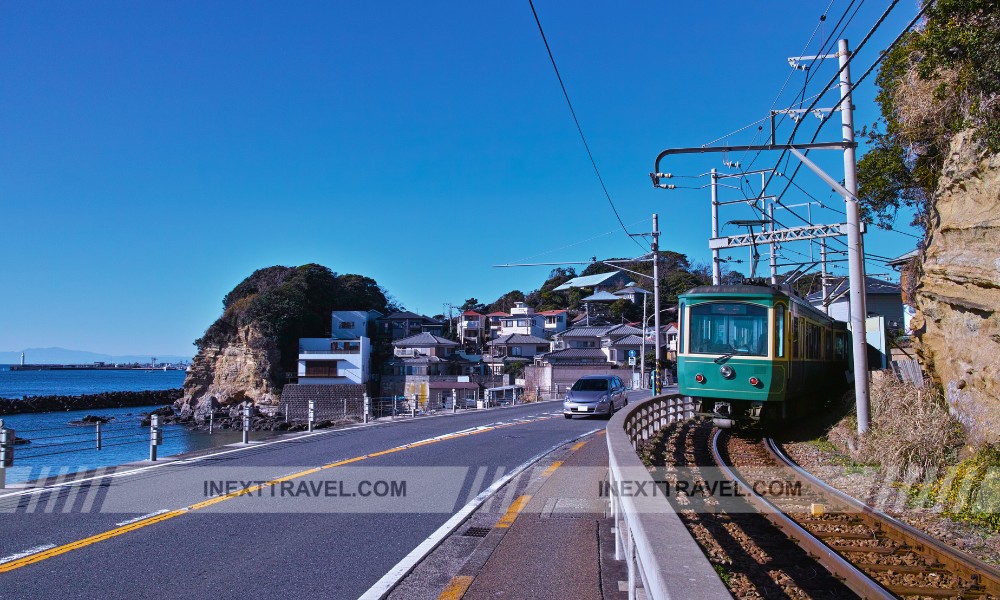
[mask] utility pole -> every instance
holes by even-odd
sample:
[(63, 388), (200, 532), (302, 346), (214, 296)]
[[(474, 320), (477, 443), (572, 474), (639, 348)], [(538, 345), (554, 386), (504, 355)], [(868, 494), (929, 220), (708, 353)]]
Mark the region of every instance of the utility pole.
[(645, 389), (646, 384), (645, 373), (645, 345), (647, 334), (647, 301), (648, 293), (643, 293), (643, 305), (642, 328), (641, 354), (640, 357), (640, 389)]
[[(778, 281), (777, 274), (777, 260), (776, 253), (778, 245), (772, 238), (770, 245), (770, 257), (769, 261), (770, 269), (770, 281), (772, 285), (777, 285)], [(774, 213), (774, 203), (773, 201), (768, 204), (768, 215), (770, 223), (770, 230), (772, 234), (775, 230)]]
[(660, 283), (658, 271), (659, 255), (659, 238), (658, 215), (654, 213), (652, 216), (653, 221), (651, 249), (653, 256), (654, 310), (654, 326), (655, 374), (653, 380), (652, 396), (657, 396), (661, 390), (660, 381), (661, 367), (661, 348), (659, 336), (660, 332)]
[[(718, 193), (718, 176), (716, 168), (712, 168), (710, 173), (711, 177), (712, 230), (712, 239), (719, 238), (719, 233), (718, 214), (719, 210)], [(720, 260), (720, 249), (712, 249), (712, 285), (721, 285)]]
[(852, 101), (848, 43), (846, 39), (840, 39), (838, 45), (838, 56), (841, 69), (840, 79), (842, 130), (843, 141), (848, 143), (844, 150), (845, 188), (852, 197), (845, 199), (847, 230), (852, 343), (854, 356), (854, 372), (858, 434), (864, 434), (868, 430), (870, 418), (868, 367), (866, 333), (866, 305), (862, 242), (861, 238), (859, 208), (857, 198), (857, 180)]
[(822, 301), (824, 313), (829, 316), (829, 306), (828, 302), (829, 294), (829, 290), (827, 264), (827, 251), (825, 239), (821, 239), (820, 253), (821, 257), (821, 277)]

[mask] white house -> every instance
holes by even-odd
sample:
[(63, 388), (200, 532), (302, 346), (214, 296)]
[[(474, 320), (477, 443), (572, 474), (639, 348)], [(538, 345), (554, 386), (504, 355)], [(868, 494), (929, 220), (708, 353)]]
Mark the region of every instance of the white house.
[(376, 311), (333, 311), (331, 318), (331, 336), (327, 338), (299, 338), (298, 384), (366, 384), (370, 377), (371, 340), (367, 335), (370, 323), (382, 315)]
[(500, 337), (513, 334), (527, 335), (540, 337), (544, 335), (545, 329), (545, 316), (535, 313), (534, 309), (528, 306), (523, 302), (516, 302), (509, 316), (500, 317), (501, 326), (498, 335)]
[(472, 310), (467, 310), (462, 313), (457, 323), (457, 327), (459, 342), (465, 345), (473, 345), (477, 347), (480, 345), (485, 336), (486, 322), (486, 318), (484, 315)]
[(546, 336), (550, 337), (555, 334), (565, 331), (568, 327), (568, 312), (565, 310), (552, 310), (548, 311), (543, 311), (538, 314), (544, 317), (543, 329)]

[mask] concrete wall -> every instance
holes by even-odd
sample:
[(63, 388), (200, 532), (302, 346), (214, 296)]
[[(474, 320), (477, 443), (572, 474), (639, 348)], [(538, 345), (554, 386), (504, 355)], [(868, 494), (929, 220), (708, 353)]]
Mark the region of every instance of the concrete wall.
[(551, 389), (558, 385), (561, 392), (572, 386), (579, 378), (588, 375), (613, 375), (617, 376), (627, 383), (631, 381), (631, 370), (624, 368), (617, 369), (604, 367), (578, 366), (528, 365), (525, 369), (525, 385), (526, 391), (532, 391), (537, 387), (547, 390)]

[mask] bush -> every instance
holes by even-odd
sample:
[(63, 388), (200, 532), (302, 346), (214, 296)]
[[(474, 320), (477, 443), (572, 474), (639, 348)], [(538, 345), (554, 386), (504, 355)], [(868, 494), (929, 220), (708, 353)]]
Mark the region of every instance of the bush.
[(960, 424), (949, 413), (941, 393), (931, 386), (919, 387), (900, 381), (891, 375), (874, 378), (870, 391), (871, 416), (869, 429), (865, 436), (857, 436), (857, 417), (853, 414), (847, 416), (831, 429), (827, 437), (839, 450), (860, 463), (881, 465), (891, 476), (910, 472), (922, 477), (929, 471), (937, 470), (954, 463), (965, 440)]

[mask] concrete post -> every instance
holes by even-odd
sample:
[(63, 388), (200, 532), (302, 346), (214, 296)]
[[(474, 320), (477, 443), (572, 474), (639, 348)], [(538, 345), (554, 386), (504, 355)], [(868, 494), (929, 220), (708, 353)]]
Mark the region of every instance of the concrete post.
[(453, 388), (452, 391), (453, 408), (452, 412), (454, 413), (457, 412), (457, 405), (458, 401), (457, 390)]
[(209, 433), (211, 434), (213, 433), (214, 425), (214, 408), (210, 411), (209, 416)]
[(14, 443), (16, 439), (15, 430), (4, 428), (2, 419), (0, 419), (0, 489), (4, 489), (6, 482), (6, 470), (8, 466), (13, 466), (14, 460)]
[(102, 450), (102, 425), (99, 421), (95, 424), (96, 444), (96, 450)]
[(367, 393), (363, 393), (363, 423), (369, 423), (370, 407), (370, 399)]
[(419, 397), (418, 393), (414, 393), (413, 396), (413, 400), (411, 406), (411, 417), (415, 417), (416, 415), (416, 409)]
[(307, 430), (312, 433), (313, 429), (315, 416), (315, 411), (314, 400), (308, 400), (307, 426)]
[(345, 419), (347, 418), (348, 412), (348, 402), (346, 398), (343, 401), (343, 414)]
[(159, 421), (159, 415), (151, 415), (150, 436), (149, 461), (157, 461), (157, 449), (161, 439)]
[(242, 441), (245, 445), (249, 443), (249, 433), (251, 421), (250, 414), (251, 416), (251, 405), (248, 401), (244, 404), (243, 415), (243, 424)]

